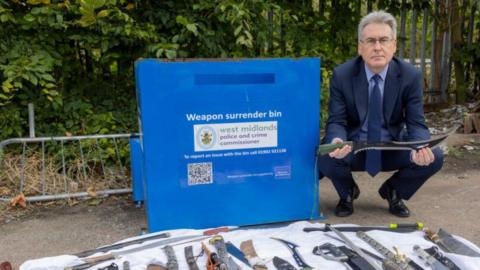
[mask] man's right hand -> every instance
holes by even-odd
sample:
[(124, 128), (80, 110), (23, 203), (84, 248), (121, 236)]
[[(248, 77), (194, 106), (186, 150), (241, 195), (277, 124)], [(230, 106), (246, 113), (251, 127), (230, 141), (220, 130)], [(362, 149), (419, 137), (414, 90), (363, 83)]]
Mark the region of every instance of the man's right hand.
[[(343, 159), (346, 156), (352, 151), (352, 147), (349, 145), (345, 145), (344, 147), (337, 149), (332, 152), (329, 153), (329, 156), (333, 158), (339, 159)], [(332, 144), (339, 144), (343, 142), (343, 140), (339, 138), (336, 138), (332, 140)]]

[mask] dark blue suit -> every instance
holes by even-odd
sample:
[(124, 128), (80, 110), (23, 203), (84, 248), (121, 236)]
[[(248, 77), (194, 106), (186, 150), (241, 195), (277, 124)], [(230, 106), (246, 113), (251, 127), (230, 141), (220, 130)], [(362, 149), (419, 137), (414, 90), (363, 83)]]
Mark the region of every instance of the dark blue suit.
[[(389, 64), (385, 80), (383, 102), (383, 115), (385, 127), (393, 140), (400, 141), (407, 141), (422, 140), (430, 138), (429, 132), (425, 122), (423, 107), (422, 74), (411, 65), (399, 59), (394, 57)], [(342, 64), (334, 69), (330, 87), (329, 116), (326, 126), (326, 133), (322, 143), (330, 143), (335, 138), (355, 141), (359, 139), (359, 132), (363, 124), (367, 120), (368, 102), (368, 83), (365, 71), (365, 65), (361, 57), (357, 57)], [(443, 155), (441, 149), (434, 149), (435, 161), (428, 166), (419, 166), (413, 163), (410, 158), (410, 151), (382, 151), (382, 171), (397, 171), (387, 182), (397, 190), (399, 196), (403, 199), (409, 199), (421, 186), (428, 178), (441, 169), (443, 162)], [(350, 154), (341, 160), (332, 158), (327, 155), (320, 156), (318, 164), (321, 178), (325, 175), (331, 179), (340, 197), (345, 199), (354, 183), (351, 171), (365, 171), (365, 151), (356, 155)]]

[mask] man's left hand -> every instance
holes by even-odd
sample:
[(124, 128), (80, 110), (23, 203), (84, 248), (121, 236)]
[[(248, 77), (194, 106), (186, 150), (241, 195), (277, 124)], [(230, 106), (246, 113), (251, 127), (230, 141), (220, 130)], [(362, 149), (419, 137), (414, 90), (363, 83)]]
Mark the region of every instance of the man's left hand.
[(420, 166), (427, 166), (434, 162), (435, 158), (435, 157), (431, 149), (432, 148), (427, 147), (425, 148), (423, 148), (417, 151), (413, 150), (411, 154), (412, 161), (416, 164)]

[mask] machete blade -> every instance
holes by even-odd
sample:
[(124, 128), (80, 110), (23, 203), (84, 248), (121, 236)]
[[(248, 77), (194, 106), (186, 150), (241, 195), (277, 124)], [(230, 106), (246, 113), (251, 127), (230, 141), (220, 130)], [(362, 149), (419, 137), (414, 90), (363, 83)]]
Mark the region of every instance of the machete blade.
[(229, 241), (227, 241), (226, 244), (226, 248), (227, 252), (236, 258), (241, 261), (245, 264), (251, 267), (244, 253), (232, 243)]
[(449, 252), (467, 256), (474, 257), (480, 257), (480, 253), (453, 237), (451, 234), (442, 229), (439, 229), (438, 235), (440, 243), (443, 245), (440, 245), (444, 247), (449, 250), (446, 251)]
[(277, 270), (297, 270), (294, 266), (287, 261), (279, 257), (275, 256), (273, 259), (273, 263)]

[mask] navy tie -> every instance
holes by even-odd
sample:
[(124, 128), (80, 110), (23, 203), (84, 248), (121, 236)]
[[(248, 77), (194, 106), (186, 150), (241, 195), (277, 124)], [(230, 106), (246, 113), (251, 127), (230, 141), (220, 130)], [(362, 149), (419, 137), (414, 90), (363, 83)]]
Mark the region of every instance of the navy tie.
[[(381, 141), (381, 129), (382, 107), (382, 99), (380, 89), (378, 84), (381, 77), (377, 74), (373, 76), (374, 86), (370, 96), (368, 110), (368, 123), (367, 142), (377, 142)], [(378, 150), (368, 150), (366, 154), (366, 162), (365, 166), (368, 173), (373, 177), (381, 170), (381, 152)]]

